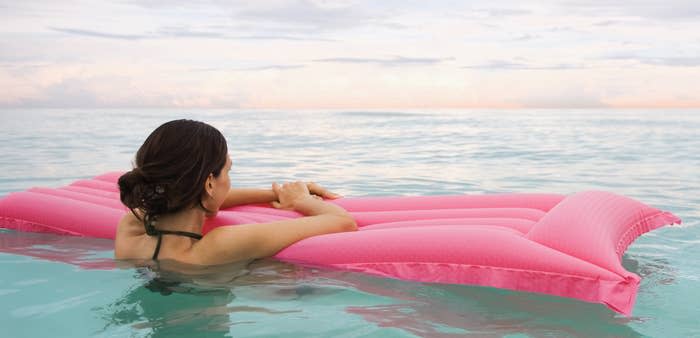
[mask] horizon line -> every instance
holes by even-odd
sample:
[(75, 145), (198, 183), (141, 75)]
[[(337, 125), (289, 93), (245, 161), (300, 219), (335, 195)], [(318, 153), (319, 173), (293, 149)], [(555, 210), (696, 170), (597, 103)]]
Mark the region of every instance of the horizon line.
[(582, 107), (572, 106), (506, 106), (465, 106), (461, 107), (449, 106), (406, 106), (402, 107), (398, 106), (370, 107), (346, 106), (298, 106), (280, 107), (282, 106), (256, 107), (226, 106), (179, 106), (175, 105), (163, 106), (95, 106), (91, 107), (87, 106), (0, 106), (0, 110), (4, 110), (25, 109), (29, 110), (36, 109), (74, 109), (78, 110), (99, 109), (198, 109), (221, 110), (334, 110), (418, 110), (422, 109), (439, 110), (472, 110), (476, 109), (499, 110), (531, 110), (535, 109), (544, 110), (555, 110), (559, 109), (576, 110), (640, 110), (647, 109), (651, 110), (660, 109), (674, 109), (678, 110), (689, 109), (700, 109), (700, 104), (695, 105), (652, 105), (586, 106)]

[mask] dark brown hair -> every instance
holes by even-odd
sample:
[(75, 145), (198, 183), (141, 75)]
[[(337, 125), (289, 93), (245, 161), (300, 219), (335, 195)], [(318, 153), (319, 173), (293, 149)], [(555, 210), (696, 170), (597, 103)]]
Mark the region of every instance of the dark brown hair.
[(219, 176), (226, 163), (228, 151), (225, 138), (217, 129), (203, 122), (182, 119), (168, 122), (155, 129), (147, 138), (136, 154), (133, 170), (122, 175), (118, 181), (121, 201), (141, 220), (135, 209), (140, 210), (143, 215), (144, 224), (149, 235), (157, 234), (152, 223), (161, 215), (177, 212), (186, 208), (198, 206), (207, 211), (202, 204), (201, 199), (204, 192), (204, 185), (209, 175)]

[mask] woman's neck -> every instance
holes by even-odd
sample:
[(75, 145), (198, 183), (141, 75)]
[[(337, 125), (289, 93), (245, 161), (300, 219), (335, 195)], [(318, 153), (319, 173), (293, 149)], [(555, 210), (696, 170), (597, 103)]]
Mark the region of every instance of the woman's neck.
[(155, 227), (160, 230), (181, 231), (191, 232), (201, 234), (203, 225), (205, 218), (205, 212), (197, 208), (189, 208), (178, 212), (166, 215), (159, 216)]

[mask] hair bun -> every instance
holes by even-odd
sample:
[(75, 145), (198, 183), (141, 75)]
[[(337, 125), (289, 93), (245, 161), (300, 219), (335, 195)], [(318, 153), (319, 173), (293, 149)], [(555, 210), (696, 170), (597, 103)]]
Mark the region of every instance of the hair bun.
[(163, 183), (154, 183), (147, 179), (140, 168), (135, 168), (120, 177), (118, 181), (120, 193), (120, 198), (123, 204), (132, 209), (140, 209), (148, 214), (155, 215), (167, 212), (168, 208), (168, 185)]
[(145, 183), (145, 177), (142, 172), (139, 168), (135, 168), (130, 171), (125, 173), (119, 178), (118, 183), (120, 190), (132, 190), (136, 186)]
[(143, 206), (143, 188), (146, 183), (144, 174), (139, 168), (135, 168), (130, 171), (123, 174), (118, 180), (118, 184), (122, 203), (131, 209), (142, 208)]

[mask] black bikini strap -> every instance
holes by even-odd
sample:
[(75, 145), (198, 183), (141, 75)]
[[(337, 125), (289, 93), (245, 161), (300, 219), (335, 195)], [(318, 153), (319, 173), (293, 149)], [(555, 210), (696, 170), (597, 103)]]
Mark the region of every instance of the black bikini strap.
[(176, 235), (188, 237), (198, 240), (202, 239), (202, 235), (200, 234), (190, 232), (178, 231), (163, 230), (155, 229), (157, 233), (158, 238), (156, 247), (153, 255), (152, 260), (157, 260), (158, 255), (160, 250), (162, 239), (162, 235), (165, 234)]
[(152, 257), (152, 260), (157, 260), (158, 255), (160, 250), (162, 239), (162, 233), (158, 233), (157, 245), (156, 246), (154, 253)]
[(190, 232), (180, 231), (160, 230), (156, 230), (161, 234), (168, 234), (175, 235), (184, 236), (199, 240), (202, 239), (202, 235), (200, 234)]

